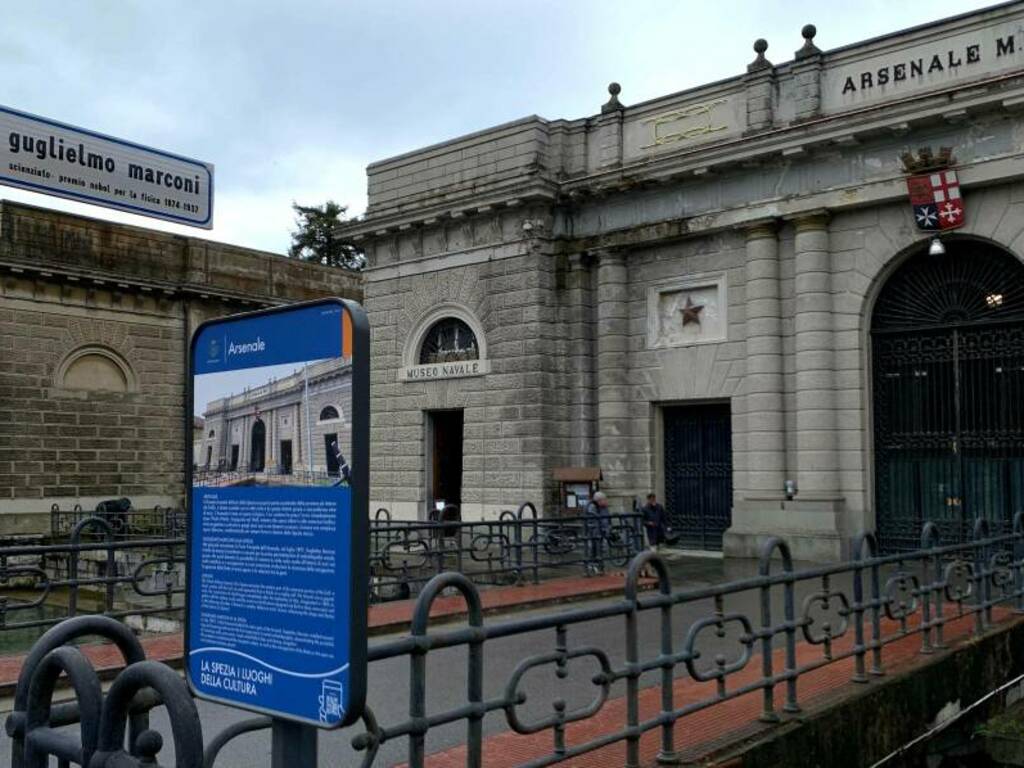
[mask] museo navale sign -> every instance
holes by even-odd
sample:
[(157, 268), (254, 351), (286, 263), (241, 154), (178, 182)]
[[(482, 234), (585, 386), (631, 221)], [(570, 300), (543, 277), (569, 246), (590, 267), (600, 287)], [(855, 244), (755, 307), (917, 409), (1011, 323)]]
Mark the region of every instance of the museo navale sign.
[(29, 190), (207, 229), (213, 228), (213, 168), (210, 164), (0, 106), (0, 183)]

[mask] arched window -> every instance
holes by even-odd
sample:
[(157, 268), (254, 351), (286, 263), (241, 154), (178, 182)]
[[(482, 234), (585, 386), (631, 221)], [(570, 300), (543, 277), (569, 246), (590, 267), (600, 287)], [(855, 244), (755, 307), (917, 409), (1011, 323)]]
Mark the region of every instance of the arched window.
[(209, 434), (209, 438), (211, 438), (211, 439), (215, 437), (215, 430), (210, 430)]
[(133, 390), (135, 386), (134, 374), (128, 362), (111, 350), (98, 346), (85, 346), (75, 350), (64, 359), (57, 372), (56, 383), (60, 388), (124, 393)]
[(319, 417), (319, 421), (324, 422), (322, 421), (336, 420), (340, 418), (338, 410), (333, 406), (326, 406), (321, 411)]
[(423, 365), (479, 359), (480, 355), (476, 337), (469, 325), (461, 319), (453, 317), (446, 317), (433, 324), (424, 336), (419, 353), (419, 364)]

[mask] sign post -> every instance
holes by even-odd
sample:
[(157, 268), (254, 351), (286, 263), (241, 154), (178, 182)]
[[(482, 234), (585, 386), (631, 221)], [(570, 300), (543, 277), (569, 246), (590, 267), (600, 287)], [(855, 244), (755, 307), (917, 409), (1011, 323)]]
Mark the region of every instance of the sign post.
[(273, 766), (316, 765), (316, 728), (335, 728), (353, 722), (362, 714), (366, 685), (366, 662), (369, 418), (369, 326), (359, 304), (332, 299), (228, 317), (200, 325), (193, 338), (190, 353), (187, 442), (189, 493), (187, 595), (185, 645), (187, 681), (197, 697), (273, 715)]

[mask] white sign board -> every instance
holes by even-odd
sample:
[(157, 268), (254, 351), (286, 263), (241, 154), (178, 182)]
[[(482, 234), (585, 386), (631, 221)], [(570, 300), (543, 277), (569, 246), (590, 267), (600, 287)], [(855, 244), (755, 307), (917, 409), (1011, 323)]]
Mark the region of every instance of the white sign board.
[(8, 185), (207, 229), (212, 228), (213, 202), (213, 165), (5, 108), (0, 106), (0, 183)]
[(424, 381), (470, 377), (486, 375), (490, 372), (490, 360), (468, 360), (443, 363), (425, 364), (409, 366), (399, 369), (399, 381)]

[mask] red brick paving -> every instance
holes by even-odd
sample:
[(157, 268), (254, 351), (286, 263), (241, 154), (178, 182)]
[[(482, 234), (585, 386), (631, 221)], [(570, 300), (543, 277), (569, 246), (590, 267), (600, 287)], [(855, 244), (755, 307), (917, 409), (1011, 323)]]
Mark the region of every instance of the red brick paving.
[[(534, 585), (513, 586), (480, 590), (484, 613), (499, 613), (622, 593), (624, 578), (617, 573), (587, 578), (576, 577), (553, 579)], [(371, 634), (381, 634), (407, 629), (412, 616), (415, 599), (372, 605), (368, 619)], [(140, 638), (148, 658), (171, 663), (180, 661), (183, 654), (183, 636), (179, 633)], [(91, 644), (82, 649), (98, 671), (107, 672), (119, 669), (123, 666), (121, 657), (115, 646), (107, 644)], [(465, 602), (460, 595), (438, 597), (432, 605), (431, 618), (435, 621), (451, 621), (464, 618), (466, 614)], [(0, 692), (5, 691), (15, 684), (26, 655), (0, 656)]]
[[(676, 751), (690, 760), (772, 727), (759, 722), (762, 692), (758, 690), (690, 714), (678, 722), (675, 729)], [(481, 597), (486, 612), (496, 612), (621, 591), (623, 579), (619, 574), (600, 577), (560, 579), (537, 585), (482, 590)], [(800, 676), (797, 699), (805, 709), (864, 690), (863, 686), (850, 682), (855, 661), (850, 657)], [(510, 768), (550, 754), (552, 747), (551, 731), (525, 736), (508, 731), (485, 738), (483, 760), (487, 768)], [(626, 699), (612, 698), (592, 718), (566, 726), (566, 742), (570, 747), (622, 728), (626, 720)], [(887, 644), (883, 651), (884, 670), (890, 674), (928, 663), (936, 657), (920, 655), (921, 635), (911, 634)], [(569, 768), (620, 768), (625, 762), (625, 743), (621, 742), (559, 763)], [(370, 607), (371, 628), (399, 628), (409, 625), (414, 599)], [(182, 634), (142, 638), (148, 658), (171, 662), (181, 659), (183, 648)], [(674, 684), (674, 705), (678, 707), (714, 698), (715, 685), (681, 677)], [(95, 644), (83, 649), (98, 670), (112, 671), (121, 668), (120, 653), (111, 645)], [(437, 598), (430, 613), (434, 620), (464, 617), (466, 608), (460, 595)], [(465, 765), (465, 745), (431, 754), (426, 763), (432, 768), (454, 768)], [(656, 716), (660, 710), (661, 686), (654, 685), (640, 691), (640, 721)], [(944, 635), (951, 646), (970, 637), (975, 618), (967, 616), (947, 622)], [(0, 657), (0, 689), (15, 683), (25, 655)], [(760, 676), (760, 659), (755, 655), (745, 668), (729, 677), (728, 686), (733, 689), (756, 681)], [(652, 729), (641, 737), (641, 761), (653, 766), (660, 744), (660, 729)], [(822, 659), (822, 647), (798, 642), (796, 663), (803, 665)], [(852, 628), (832, 646), (837, 655), (849, 650), (853, 645)], [(775, 706), (780, 713), (784, 698), (784, 685), (776, 685)], [(785, 667), (782, 649), (772, 655), (776, 673)], [(883, 621), (884, 636), (895, 635), (899, 627), (893, 622)], [(998, 623), (1012, 615), (1009, 610), (995, 609)]]
[[(677, 721), (674, 733), (676, 750), (689, 764), (725, 745), (743, 740), (772, 727), (760, 722), (762, 691), (756, 691), (693, 713)], [(798, 702), (806, 709), (865, 690), (865, 685), (851, 682), (855, 659), (848, 658), (801, 675), (798, 684)], [(512, 768), (552, 753), (553, 742), (550, 730), (526, 736), (508, 731), (484, 738), (483, 763), (488, 768)], [(622, 697), (609, 700), (594, 717), (567, 726), (565, 742), (569, 749), (601, 735), (622, 729), (626, 721), (626, 699)], [(937, 657), (920, 655), (921, 635), (911, 634), (897, 640), (883, 648), (883, 664), (887, 675), (925, 664)], [(625, 763), (625, 741), (558, 763), (567, 768), (621, 768)], [(699, 683), (688, 677), (677, 678), (674, 687), (674, 706), (679, 707), (715, 697), (715, 683)], [(456, 768), (466, 765), (466, 749), (464, 745), (428, 755), (426, 765), (432, 768)], [(661, 709), (661, 687), (656, 685), (642, 690), (639, 697), (641, 722), (656, 716)], [(949, 621), (945, 626), (945, 639), (948, 645), (970, 638), (974, 621), (972, 615)], [(661, 739), (660, 729), (652, 729), (641, 736), (641, 764), (655, 766)], [(732, 690), (754, 682), (761, 676), (760, 656), (754, 656), (744, 669), (730, 676), (728, 685)], [(797, 646), (797, 665), (803, 665), (822, 659), (822, 647), (799, 642)], [(852, 627), (833, 646), (833, 653), (837, 655), (853, 648)], [(781, 717), (785, 693), (785, 684), (775, 687), (775, 706)], [(773, 654), (773, 667), (777, 674), (784, 668), (784, 651), (780, 649)], [(883, 621), (883, 639), (899, 630), (895, 622)], [(1000, 623), (1012, 615), (1011, 611), (996, 608), (995, 620)]]

